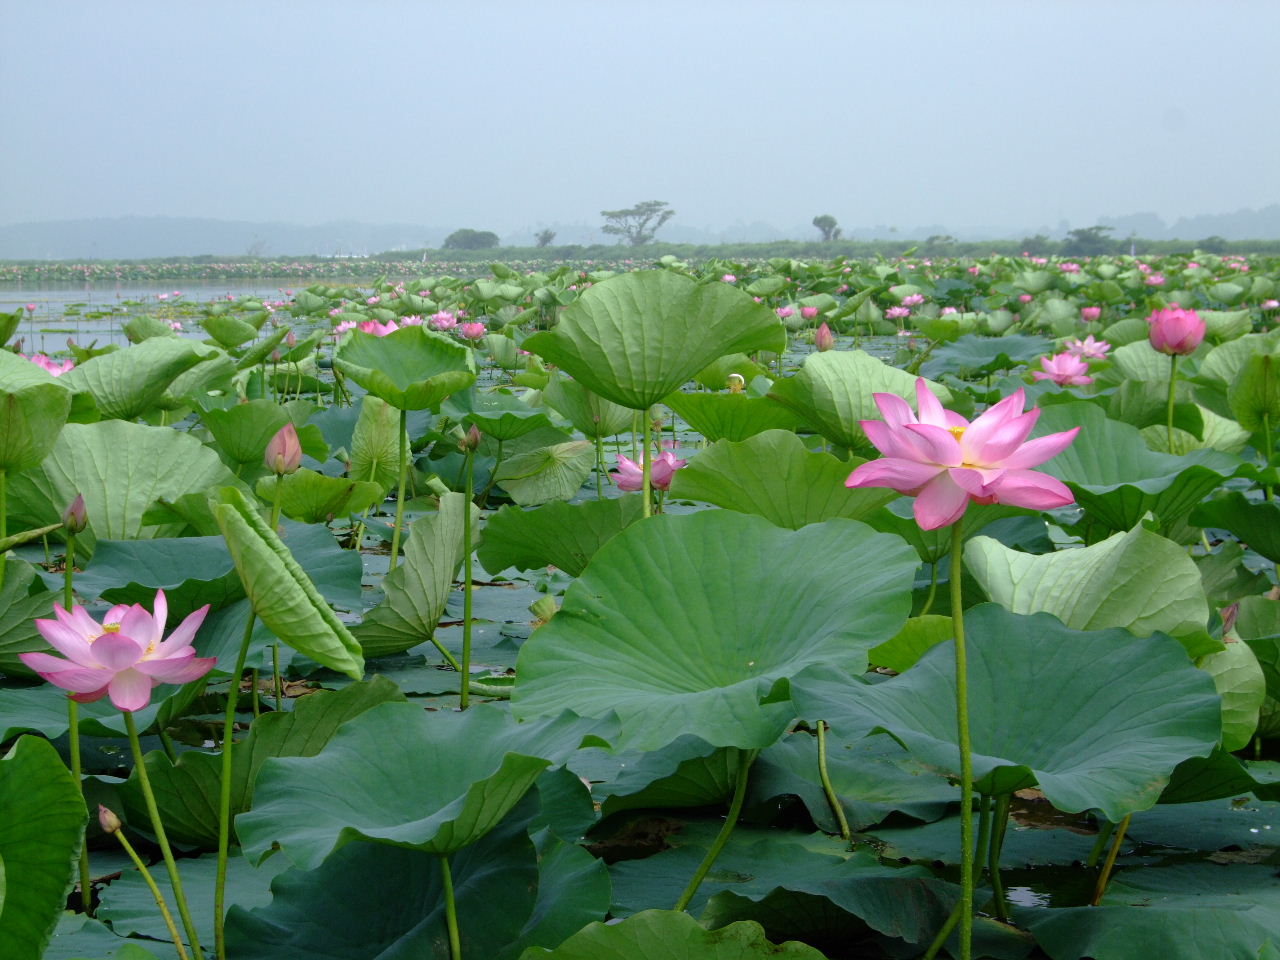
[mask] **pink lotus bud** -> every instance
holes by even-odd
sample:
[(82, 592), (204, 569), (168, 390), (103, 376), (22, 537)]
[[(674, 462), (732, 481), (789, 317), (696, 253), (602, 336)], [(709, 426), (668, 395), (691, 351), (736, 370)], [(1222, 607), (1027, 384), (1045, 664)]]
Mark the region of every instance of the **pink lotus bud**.
[(477, 450), (481, 442), (482, 437), (480, 431), (473, 423), (459, 442), (459, 448), (463, 453)]
[(918, 306), (924, 303), (925, 297), (921, 294), (911, 294), (904, 297), (901, 302), (902, 305), (908, 307)]
[(286, 345), (291, 349), (297, 346), (297, 340), (296, 336), (292, 330), (289, 330), (286, 335), (285, 340)]
[(788, 306), (776, 308), (776, 314), (781, 319), (785, 319), (790, 317), (794, 314), (794, 310)]
[(722, 282), (729, 283), (736, 283), (738, 278), (732, 273), (727, 273), (722, 276)]
[(82, 494), (78, 494), (74, 501), (66, 509), (62, 515), (62, 522), (65, 530), (72, 535), (81, 533), (87, 526), (87, 510)]
[(833, 334), (825, 320), (818, 328), (815, 333), (815, 347), (820, 352), (825, 352), (831, 349), (835, 346), (835, 339)]
[(301, 464), (302, 451), (298, 434), (292, 422), (288, 422), (279, 430), (267, 445), (264, 457), (265, 466), (279, 477), (298, 471)]
[(1019, 303), (1030, 303), (1034, 299), (1033, 295), (1029, 294), (1023, 294), (1019, 296)]
[(1147, 318), (1150, 326), (1149, 337), (1152, 346), (1158, 351), (1171, 355), (1188, 355), (1194, 352), (1203, 340), (1206, 332), (1205, 323), (1194, 310), (1183, 310), (1176, 304), (1171, 304), (1168, 309), (1155, 311)]
[(1095, 322), (1099, 320), (1102, 308), (1098, 306), (1081, 307), (1081, 318), (1083, 322)]
[(98, 818), (101, 829), (108, 834), (113, 834), (119, 831), (123, 825), (118, 816), (104, 805), (99, 804), (98, 809)]
[(817, 307), (811, 306), (803, 306), (800, 310), (801, 317), (807, 320), (811, 320), (817, 317), (819, 311)]
[(24, 308), (30, 313), (34, 313), (38, 305), (34, 303), (27, 303)]

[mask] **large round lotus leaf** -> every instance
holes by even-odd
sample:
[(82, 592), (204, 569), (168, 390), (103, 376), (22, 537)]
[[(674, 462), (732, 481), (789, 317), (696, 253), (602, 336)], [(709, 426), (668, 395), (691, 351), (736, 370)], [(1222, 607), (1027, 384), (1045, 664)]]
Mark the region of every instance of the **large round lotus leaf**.
[(1237, 457), (1210, 450), (1198, 450), (1180, 457), (1154, 451), (1145, 445), (1137, 428), (1107, 418), (1102, 410), (1092, 403), (1055, 404), (1043, 409), (1036, 431), (1041, 435), (1081, 426), (1081, 433), (1072, 445), (1038, 469), (1065, 481), (1088, 516), (1110, 530), (1130, 530), (1150, 511), (1164, 529), (1185, 517), (1209, 493), (1234, 474), (1241, 464)]
[(572, 379), (559, 375), (552, 375), (543, 389), (543, 397), (546, 404), (569, 420), (575, 428), (589, 438), (612, 436), (630, 428), (633, 420), (633, 411), (603, 398)]
[(185, 339), (164, 337), (150, 339), (126, 349), (95, 357), (69, 371), (62, 379), (74, 390), (90, 393), (103, 417), (129, 420), (156, 406), (172, 382), (183, 373), (205, 360), (223, 356), (222, 350)]
[(362, 512), (383, 499), (383, 489), (378, 483), (329, 476), (304, 467), (281, 477), (270, 475), (263, 477), (254, 489), (265, 502), (275, 503), (278, 494), (281, 512), (287, 517), (306, 523), (324, 523), (337, 517), (348, 517)]
[(540, 428), (550, 426), (551, 422), (546, 410), (537, 409), (507, 392), (481, 393), (473, 389), (455, 394), (444, 408), (444, 413), (465, 425), (473, 425), (487, 436), (499, 441), (514, 440)]
[(1031, 930), (1039, 944), (1053, 960), (1074, 960), (1084, 956), (1100, 960), (1148, 960), (1152, 957), (1184, 958), (1269, 958), (1280, 941), (1280, 884), (1273, 866), (1239, 864), (1228, 866), (1206, 863), (1123, 870), (1114, 875), (1100, 906), (1059, 909), (1015, 909), (1017, 922)]
[(10, 530), (19, 524), (35, 527), (58, 522), (62, 513), (80, 493), (84, 497), (89, 528), (77, 536), (77, 547), (89, 551), (99, 537), (120, 540), (175, 536), (183, 532), (185, 523), (151, 525), (143, 523), (143, 515), (156, 499), (174, 500), (187, 493), (207, 491), (237, 481), (214, 452), (200, 443), (193, 435), (170, 428), (152, 427), (116, 420), (87, 424), (70, 423), (62, 429), (47, 458), (38, 466), (10, 480), (8, 496)]
[(740, 512), (761, 516), (779, 526), (795, 529), (835, 517), (862, 519), (899, 496), (895, 491), (884, 488), (849, 489), (844, 481), (861, 460), (843, 461), (827, 453), (809, 451), (799, 437), (789, 431), (772, 429), (738, 442), (719, 440), (674, 474), (671, 485), (671, 496), (697, 500)]
[(1232, 491), (1199, 505), (1191, 515), (1191, 522), (1200, 526), (1224, 529), (1245, 543), (1253, 550), (1274, 563), (1280, 562), (1280, 506), (1274, 501), (1251, 500), (1239, 491)]
[[(881, 419), (873, 394), (879, 392), (899, 395), (914, 407), (916, 377), (860, 350), (812, 353), (795, 376), (776, 381), (767, 396), (791, 408), (828, 440), (848, 448), (871, 448), (858, 422), (864, 419)], [(947, 387), (931, 383), (930, 388), (944, 404), (952, 399)]]
[(23, 735), (0, 761), (0, 809), (5, 810), (0, 822), (0, 956), (22, 960), (40, 958), (62, 911), (72, 880), (73, 866), (81, 847), (86, 813), (79, 787), (52, 746), (41, 738)]
[(476, 373), (474, 359), (468, 347), (418, 326), (408, 326), (383, 337), (356, 331), (340, 347), (334, 359), (335, 367), (362, 387), (401, 410), (435, 409), (447, 396), (474, 384)]
[(744, 394), (702, 393), (674, 393), (663, 401), (680, 417), (709, 441), (721, 440), (742, 441), (768, 430), (793, 430), (800, 425), (800, 418), (795, 412), (767, 397), (749, 397)]
[[(1038, 556), (1015, 551), (988, 537), (977, 537), (965, 544), (965, 566), (991, 599), (1018, 614), (1048, 612), (1072, 628), (1084, 630), (1122, 627), (1142, 636), (1158, 631), (1181, 637), (1203, 634), (1208, 612), (1199, 571), (1184, 549), (1158, 535), (1139, 527), (1087, 547)], [(1212, 641), (1192, 651), (1196, 656), (1222, 648), (1219, 642)]]
[(518, 960), (635, 960), (649, 957), (675, 960), (823, 960), (823, 954), (800, 941), (789, 941), (780, 945), (769, 942), (760, 924), (750, 921), (736, 922), (709, 932), (687, 913), (661, 910), (649, 910), (635, 915), (617, 924), (592, 923), (553, 950), (529, 948)]
[(835, 519), (790, 532), (759, 518), (728, 511), (708, 511), (684, 516), (664, 516), (633, 524), (603, 546), (581, 577), (566, 593), (562, 609), (523, 645), (519, 659), (512, 707), (521, 717), (555, 714), (569, 704), (582, 715), (602, 717), (616, 711), (622, 722), (622, 741), (637, 749), (657, 748), (689, 732), (716, 746), (763, 747), (777, 740), (794, 714), (784, 692), (761, 703), (777, 685), (810, 664), (832, 663), (854, 672), (865, 669), (868, 649), (897, 632), (906, 618), (917, 560), (900, 538), (876, 533), (854, 520)]
[(20, 471), (37, 465), (47, 456), (71, 410), (72, 392), (68, 386), (35, 364), (7, 351), (0, 351), (0, 470)]
[[(1037, 784), (1055, 808), (1072, 813), (1097, 807), (1112, 821), (1155, 804), (1173, 769), (1186, 758), (1209, 755), (1221, 735), (1220, 702), (1211, 677), (1195, 667), (1179, 644), (1166, 637), (1137, 638), (1121, 630), (1082, 632), (1068, 629), (1050, 615), (1017, 616), (992, 603), (967, 610), (968, 684), (975, 787), (983, 793), (1005, 793)], [(841, 736), (882, 728), (900, 739), (920, 760), (953, 772), (957, 769), (954, 644), (934, 646), (908, 673), (880, 685), (857, 686), (828, 667), (793, 680), (793, 697), (802, 716), (827, 719)]]
[(253, 809), (236, 819), (236, 829), (247, 855), (257, 860), (278, 843), (290, 859), (303, 868), (314, 868), (335, 850), (352, 841), (366, 839), (441, 854), (452, 853), (484, 836), (513, 808), (547, 766), (561, 762), (601, 725), (566, 713), (534, 723), (517, 724), (506, 711), (485, 704), (462, 713), (428, 713), (413, 704), (389, 703), (376, 706), (344, 724), (321, 752), (313, 757), (273, 759), (264, 764), (255, 786)]
[(985, 337), (968, 334), (933, 351), (932, 357), (921, 366), (921, 372), (925, 377), (935, 378), (948, 373), (973, 377), (1011, 369), (1022, 364), (1032, 362), (1052, 351), (1052, 341), (1042, 336), (1014, 335), (1002, 337)]
[(536, 509), (526, 509), (512, 505), (505, 506), (487, 520), (484, 530), (484, 540), (476, 554), (486, 570), (497, 572), (513, 566), (520, 570), (553, 565), (574, 577), (578, 576), (602, 545), (622, 530), (642, 517), (642, 497), (624, 495), (615, 498), (571, 504), (561, 501), (550, 502)]
[(555, 329), (526, 338), (522, 346), (565, 370), (578, 382), (600, 396), (631, 409), (644, 410), (670, 394), (719, 357), (729, 353), (765, 350), (780, 352), (786, 345), (786, 330), (770, 309), (729, 284), (701, 284), (667, 270), (629, 272), (590, 287), (564, 311)]

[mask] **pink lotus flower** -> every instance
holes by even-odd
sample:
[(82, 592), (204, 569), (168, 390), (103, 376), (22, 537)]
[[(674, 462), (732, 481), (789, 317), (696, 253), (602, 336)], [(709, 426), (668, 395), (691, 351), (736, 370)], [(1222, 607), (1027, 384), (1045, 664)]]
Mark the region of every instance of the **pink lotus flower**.
[(139, 604), (114, 606), (105, 616), (102, 625), (93, 620), (82, 606), (74, 605), (69, 613), (60, 604), (54, 603), (55, 620), (35, 619), (38, 631), (65, 659), (41, 652), (19, 654), (24, 664), (58, 687), (71, 691), (71, 698), (82, 703), (93, 702), (107, 695), (119, 710), (138, 711), (149, 705), (152, 689), (161, 683), (187, 683), (204, 676), (216, 664), (216, 658), (197, 658), (191, 644), (210, 607), (206, 605), (187, 616), (166, 641), (163, 637), (167, 616), (167, 603), (163, 590), (157, 590), (153, 615)]
[(1081, 318), (1083, 322), (1097, 322), (1100, 317), (1102, 308), (1098, 306), (1081, 307)]
[(820, 352), (825, 352), (831, 349), (835, 346), (835, 338), (828, 324), (824, 321), (815, 332), (815, 347)]
[(1060, 271), (1067, 273), (1079, 273), (1081, 269), (1080, 265), (1078, 263), (1070, 262), (1066, 262), (1059, 264)]
[(886, 319), (904, 319), (910, 316), (911, 312), (909, 308), (904, 306), (889, 307), (885, 312)]
[(813, 306), (802, 306), (800, 309), (800, 314), (803, 319), (810, 320), (816, 318), (818, 314), (818, 308)]
[(401, 318), (402, 325), (407, 326), (419, 326), (424, 322), (424, 318), (419, 315), (414, 315), (410, 314)]
[(161, 293), (157, 295), (157, 299), (161, 301), (166, 301), (169, 296), (167, 293)]
[(909, 294), (901, 299), (901, 305), (907, 307), (911, 307), (920, 305), (924, 303), (925, 297), (921, 294)]
[(791, 317), (794, 313), (794, 309), (788, 306), (778, 307), (775, 312), (780, 319), (785, 319)]
[(959, 312), (956, 307), (948, 306), (942, 308), (941, 315), (947, 315), (956, 314)]
[(376, 320), (360, 321), (358, 325), (359, 330), (379, 337), (383, 337), (399, 329), (399, 327), (394, 320), (387, 321), (386, 323), (382, 323)]
[(1160, 286), (1165, 285), (1166, 279), (1162, 273), (1153, 273), (1145, 279), (1145, 285)]
[(37, 308), (37, 303), (27, 303), (24, 308), (30, 313), (34, 313)]
[(366, 299), (366, 304), (370, 306), (376, 305), (380, 303), (381, 299), (380, 297), (375, 295), (370, 297)]
[(1150, 343), (1158, 351), (1171, 355), (1187, 355), (1193, 353), (1203, 340), (1206, 332), (1205, 324), (1194, 310), (1183, 310), (1176, 304), (1171, 304), (1168, 309), (1154, 311), (1148, 318)]
[(434, 314), (430, 317), (430, 323), (432, 327), (438, 331), (446, 331), (455, 327), (457, 323), (456, 317), (451, 313), (447, 311), (441, 311)]
[(736, 283), (738, 278), (732, 273), (726, 273), (721, 277), (722, 282), (731, 284)]
[(978, 265), (973, 265), (968, 268), (968, 272), (976, 276), (981, 273), (981, 267)]
[(1041, 510), (1065, 506), (1075, 501), (1069, 489), (1057, 479), (1030, 469), (1057, 455), (1072, 442), (1080, 428), (1027, 441), (1039, 415), (1039, 408), (1023, 413), (1025, 395), (1021, 389), (988, 409), (971, 424), (956, 413), (945, 410), (922, 377), (916, 383), (918, 417), (900, 396), (876, 393), (874, 397), (884, 421), (861, 421), (861, 427), (884, 457), (858, 466), (846, 481), (847, 487), (887, 487), (916, 498), (913, 511), (922, 529), (936, 529), (958, 521), (971, 501), (982, 504), (1001, 503)]
[(1018, 297), (1020, 303), (1030, 303), (1034, 299), (1033, 295), (1024, 293)]
[(346, 332), (356, 328), (356, 322), (353, 320), (347, 320), (339, 323), (334, 327), (333, 332), (335, 337), (339, 337)]
[(1105, 359), (1111, 346), (1106, 340), (1097, 340), (1090, 334), (1083, 341), (1077, 338), (1066, 342), (1066, 351), (1070, 354), (1085, 359)]
[(1280, 300), (1274, 299), (1269, 299), (1262, 302), (1260, 306), (1262, 310), (1274, 310), (1280, 308)]
[[(667, 491), (675, 471), (687, 465), (687, 460), (677, 458), (673, 452), (668, 449), (653, 460), (651, 467), (651, 486), (656, 489)], [(643, 465), (619, 453), (617, 457), (618, 464), (617, 483), (619, 490), (630, 492), (643, 490)]]
[(287, 422), (273, 437), (267, 444), (264, 454), (264, 462), (266, 467), (278, 476), (295, 473), (301, 466), (302, 453), (299, 436), (293, 422)]
[(1066, 352), (1051, 357), (1047, 356), (1040, 359), (1042, 370), (1033, 372), (1033, 379), (1037, 381), (1048, 379), (1061, 386), (1085, 385), (1093, 382), (1093, 378), (1087, 375), (1088, 367), (1084, 359), (1070, 352)]
[(465, 339), (473, 341), (477, 341), (485, 336), (487, 331), (485, 325), (481, 322), (471, 322), (461, 324), (458, 328), (459, 335)]
[(35, 354), (26, 358), (53, 376), (58, 377), (74, 368), (75, 364), (73, 360), (69, 358), (60, 362), (53, 359), (43, 354)]

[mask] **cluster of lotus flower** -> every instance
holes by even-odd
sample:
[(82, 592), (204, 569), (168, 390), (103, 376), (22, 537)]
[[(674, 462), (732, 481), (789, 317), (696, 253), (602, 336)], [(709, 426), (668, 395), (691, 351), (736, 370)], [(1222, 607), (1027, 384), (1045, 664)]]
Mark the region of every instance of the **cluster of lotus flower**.
[(359, 321), (342, 321), (334, 327), (334, 336), (339, 336), (353, 329), (381, 337), (407, 326), (419, 326), (425, 323), (439, 332), (453, 330), (462, 338), (473, 342), (483, 339), (487, 332), (485, 324), (479, 321), (459, 322), (459, 318), (466, 315), (460, 311), (456, 314), (446, 311), (440, 311), (427, 318), (417, 315), (409, 315), (401, 317), (398, 324), (395, 319), (384, 322), (375, 320)]
[[(1206, 331), (1205, 323), (1194, 310), (1182, 309), (1179, 304), (1173, 303), (1167, 309), (1154, 311), (1148, 318), (1150, 343), (1157, 350), (1168, 355), (1190, 355), (1204, 339)], [(1088, 335), (1084, 340), (1077, 338), (1067, 342), (1064, 353), (1041, 358), (1041, 370), (1032, 372), (1035, 380), (1050, 380), (1061, 386), (1086, 385), (1094, 381), (1088, 374), (1088, 360), (1105, 360), (1111, 344)], [(1101, 312), (1099, 307), (1082, 308), (1082, 317), (1087, 321), (1096, 321)]]

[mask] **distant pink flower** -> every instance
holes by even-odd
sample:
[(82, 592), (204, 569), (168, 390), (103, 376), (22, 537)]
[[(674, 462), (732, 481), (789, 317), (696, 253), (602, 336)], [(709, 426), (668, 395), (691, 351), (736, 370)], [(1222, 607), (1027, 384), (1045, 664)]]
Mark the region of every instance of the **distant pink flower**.
[(1022, 389), (992, 406), (971, 424), (957, 413), (945, 410), (922, 377), (916, 383), (918, 416), (900, 396), (878, 393), (873, 395), (883, 420), (861, 420), (861, 427), (884, 457), (858, 466), (845, 482), (847, 487), (886, 487), (916, 498), (913, 513), (922, 529), (936, 529), (958, 521), (971, 501), (982, 504), (1001, 503), (1041, 510), (1065, 506), (1075, 501), (1069, 489), (1057, 479), (1030, 469), (1057, 455), (1073, 441), (1079, 428), (1027, 441), (1040, 413), (1038, 408), (1024, 413), (1025, 394)]
[(175, 320), (170, 320), (169, 323), (170, 328), (175, 331), (182, 331), (183, 327), (182, 322)]
[(1150, 275), (1144, 281), (1146, 285), (1157, 286), (1165, 285), (1166, 279), (1163, 274), (1158, 272)]
[(27, 303), (24, 308), (30, 313), (34, 313), (37, 308), (37, 303)]
[(1046, 265), (1048, 261), (1046, 257), (1035, 257), (1031, 258), (1031, 263), (1038, 265)]
[(791, 317), (794, 313), (794, 309), (788, 306), (784, 306), (782, 307), (778, 307), (775, 312), (780, 319), (785, 319)]
[(376, 320), (360, 321), (358, 325), (359, 330), (379, 337), (385, 336), (399, 329), (398, 324), (393, 320), (383, 323)]
[(19, 655), (26, 666), (57, 686), (70, 691), (72, 699), (83, 703), (96, 701), (107, 695), (119, 710), (138, 711), (150, 703), (152, 689), (161, 683), (188, 683), (205, 675), (216, 664), (216, 658), (196, 658), (192, 642), (210, 607), (206, 605), (187, 616), (167, 640), (163, 637), (167, 616), (167, 603), (163, 590), (158, 590), (154, 604), (154, 615), (139, 604), (111, 607), (100, 625), (81, 607), (74, 604), (70, 612), (54, 603), (55, 620), (39, 619), (34, 621), (43, 638), (67, 659), (38, 651)]
[(34, 354), (26, 358), (52, 375), (58, 377), (74, 368), (75, 364), (71, 358), (59, 362), (44, 354)]
[(905, 319), (911, 315), (910, 308), (903, 306), (889, 307), (885, 312), (886, 319)]
[(169, 296), (167, 293), (161, 293), (157, 295), (157, 299), (163, 301), (167, 300)]
[(920, 305), (925, 302), (925, 297), (921, 294), (909, 294), (901, 299), (901, 305), (907, 307), (912, 307)]
[(1079, 273), (1081, 269), (1080, 264), (1073, 262), (1065, 262), (1058, 265), (1061, 271), (1067, 273)]
[(1192, 261), (1187, 263), (1184, 269), (1190, 270), (1193, 269), (1197, 269), (1201, 266), (1198, 262)]
[(1262, 302), (1260, 306), (1262, 310), (1274, 310), (1280, 308), (1280, 300), (1274, 299), (1269, 299)]
[(803, 319), (810, 320), (816, 318), (818, 314), (818, 308), (813, 306), (802, 306), (800, 309), (800, 314)]
[(947, 315), (959, 313), (958, 312), (957, 308), (949, 306), (941, 308), (941, 315)]
[(1068, 354), (1086, 359), (1105, 359), (1111, 346), (1106, 340), (1097, 340), (1090, 334), (1083, 341), (1077, 338), (1066, 342), (1066, 350)]
[(340, 307), (335, 307), (328, 312), (329, 317), (337, 317), (344, 310)]
[(424, 322), (424, 318), (419, 315), (414, 315), (410, 314), (401, 318), (401, 324), (404, 326), (419, 326)]
[(1034, 299), (1033, 295), (1025, 293), (1019, 296), (1019, 302), (1024, 303), (1030, 303)]
[(732, 273), (726, 273), (721, 277), (722, 282), (731, 284), (736, 283), (738, 278)]
[[(662, 453), (651, 462), (651, 485), (654, 489), (668, 490), (675, 471), (687, 465), (687, 460), (677, 458), (673, 452), (668, 450)], [(643, 471), (642, 462), (637, 462), (619, 453), (617, 457), (618, 465), (617, 483), (619, 490), (630, 492), (643, 490)]]
[(1093, 380), (1088, 374), (1088, 364), (1079, 356), (1067, 352), (1058, 355), (1042, 357), (1040, 361), (1042, 370), (1033, 372), (1033, 379), (1038, 381), (1048, 379), (1061, 386), (1092, 384)]
[(446, 331), (451, 329), (457, 325), (457, 318), (452, 313), (445, 311), (441, 311), (434, 314), (430, 317), (430, 323), (432, 327), (438, 331)]
[(1095, 322), (1099, 320), (1102, 308), (1098, 306), (1081, 307), (1081, 318), (1083, 322)]
[(981, 267), (978, 265), (973, 265), (968, 268), (968, 272), (973, 275), (979, 275), (981, 272)]
[(340, 336), (348, 331), (356, 328), (356, 322), (353, 320), (348, 320), (338, 323), (333, 329), (334, 336)]
[(1154, 311), (1148, 318), (1150, 343), (1158, 351), (1171, 355), (1187, 355), (1193, 353), (1203, 340), (1206, 333), (1205, 323), (1194, 310), (1183, 310), (1176, 304), (1172, 304), (1167, 309)]
[(815, 347), (820, 352), (825, 352), (831, 349), (835, 346), (835, 338), (828, 324), (824, 321), (815, 332)]
[(485, 336), (487, 331), (485, 325), (481, 322), (462, 323), (458, 328), (459, 335), (465, 339), (473, 341), (477, 341)]
[(367, 298), (366, 303), (367, 305), (372, 306), (376, 305), (380, 303), (381, 299), (380, 297), (375, 295)]
[(1139, 263), (1137, 267), (1139, 271), (1145, 274), (1151, 272), (1152, 268), (1147, 264), (1143, 263)]

